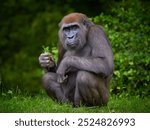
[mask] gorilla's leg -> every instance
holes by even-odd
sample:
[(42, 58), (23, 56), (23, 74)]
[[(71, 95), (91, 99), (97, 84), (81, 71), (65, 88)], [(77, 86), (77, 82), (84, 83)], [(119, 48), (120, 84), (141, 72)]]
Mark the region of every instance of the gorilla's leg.
[(61, 86), (57, 81), (57, 74), (55, 73), (50, 72), (46, 73), (43, 77), (43, 81), (44, 87), (47, 93), (52, 99), (62, 102), (68, 102), (67, 98), (65, 96)]
[(99, 106), (107, 104), (109, 96), (108, 98), (108, 88), (107, 88), (105, 83), (105, 79), (102, 79), (93, 73), (88, 72), (84, 71), (79, 71), (77, 75), (76, 82), (76, 86), (74, 100), (74, 104), (75, 106), (79, 106), (81, 102), (84, 104), (88, 105), (89, 106)]

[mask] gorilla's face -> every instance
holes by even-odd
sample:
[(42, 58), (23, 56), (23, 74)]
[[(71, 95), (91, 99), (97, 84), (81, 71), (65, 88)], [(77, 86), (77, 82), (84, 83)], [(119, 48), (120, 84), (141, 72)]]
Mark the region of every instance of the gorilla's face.
[(82, 48), (86, 42), (86, 31), (87, 33), (86, 29), (87, 30), (85, 26), (80, 24), (76, 22), (75, 23), (63, 24), (61, 28), (59, 33), (60, 39), (61, 42), (66, 50), (77, 50)]

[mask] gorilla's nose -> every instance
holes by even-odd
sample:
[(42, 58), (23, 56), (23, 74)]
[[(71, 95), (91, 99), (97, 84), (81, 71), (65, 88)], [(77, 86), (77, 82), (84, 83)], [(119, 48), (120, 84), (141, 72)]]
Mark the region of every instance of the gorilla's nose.
[(74, 37), (74, 35), (70, 36), (69, 35), (68, 39), (73, 39)]

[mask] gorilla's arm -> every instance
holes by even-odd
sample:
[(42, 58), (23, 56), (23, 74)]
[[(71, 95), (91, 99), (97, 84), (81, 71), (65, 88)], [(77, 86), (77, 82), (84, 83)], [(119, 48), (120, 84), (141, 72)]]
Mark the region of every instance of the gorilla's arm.
[(109, 67), (107, 63), (106, 59), (102, 58), (87, 58), (81, 57), (72, 56), (64, 58), (59, 67), (57, 71), (58, 74), (64, 75), (70, 71), (71, 71), (73, 70), (69, 68), (71, 67), (72, 69), (72, 67), (77, 69), (79, 70), (83, 70), (91, 72), (98, 74), (100, 74), (104, 76), (106, 76), (111, 75), (109, 74), (113, 72), (112, 71)]
[(92, 52), (91, 52), (90, 56), (86, 57), (68, 56), (63, 59), (60, 64), (57, 71), (58, 74), (64, 75), (69, 72), (73, 70), (69, 68), (74, 68), (79, 70), (83, 70), (91, 72), (98, 74), (100, 74), (105, 77), (106, 75), (106, 77), (111, 74), (112, 74), (114, 66), (113, 62), (112, 51), (106, 36), (102, 28), (98, 26), (93, 26), (89, 31), (88, 36), (88, 40), (87, 44), (89, 44), (91, 48)]

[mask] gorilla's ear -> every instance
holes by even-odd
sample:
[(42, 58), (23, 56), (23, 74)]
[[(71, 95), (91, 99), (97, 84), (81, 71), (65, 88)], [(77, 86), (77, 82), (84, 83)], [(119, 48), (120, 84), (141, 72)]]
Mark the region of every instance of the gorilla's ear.
[(84, 21), (83, 24), (88, 28), (94, 25), (95, 24), (90, 21)]
[(83, 21), (82, 21), (84, 25), (88, 28), (94, 25), (94, 23), (90, 21), (90, 20), (87, 16), (83, 14), (82, 19), (83, 17)]

